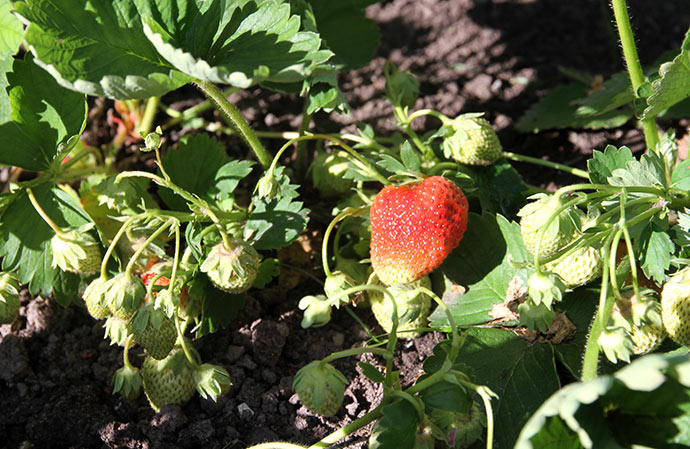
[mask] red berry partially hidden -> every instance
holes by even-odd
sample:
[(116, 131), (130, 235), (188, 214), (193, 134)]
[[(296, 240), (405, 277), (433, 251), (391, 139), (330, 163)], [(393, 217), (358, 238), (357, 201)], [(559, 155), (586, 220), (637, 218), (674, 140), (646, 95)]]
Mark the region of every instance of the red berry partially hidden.
[(413, 282), (425, 276), (438, 267), (449, 254), (460, 242), (466, 229), (468, 217), (468, 202), (462, 190), (449, 180), (439, 176), (432, 176), (420, 183), (408, 184), (398, 187), (389, 185), (379, 192), (371, 207), (371, 240), (370, 249), (372, 266), (379, 279), (387, 285)]

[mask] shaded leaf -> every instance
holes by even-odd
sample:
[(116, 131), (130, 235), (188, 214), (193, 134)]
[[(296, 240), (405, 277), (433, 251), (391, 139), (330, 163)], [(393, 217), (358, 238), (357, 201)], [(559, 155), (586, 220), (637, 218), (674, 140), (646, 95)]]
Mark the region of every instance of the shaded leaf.
[(661, 65), (659, 69), (659, 78), (652, 82), (653, 94), (647, 98), (647, 102), (648, 106), (644, 112), (643, 118), (656, 116), (671, 106), (690, 97), (690, 29), (686, 35), (679, 54), (670, 62)]
[(634, 96), (628, 74), (620, 72), (615, 74), (609, 79), (604, 82), (599, 89), (595, 90), (587, 96), (577, 101), (578, 106), (576, 110), (576, 115), (583, 116), (599, 115), (613, 110), (633, 102)]
[(198, 273), (188, 284), (188, 293), (192, 300), (199, 301), (202, 305), (202, 311), (201, 316), (197, 323), (195, 330), (197, 338), (212, 333), (228, 325), (238, 314), (244, 306), (245, 300), (245, 294), (230, 294), (214, 287), (205, 274)]
[(670, 256), (674, 253), (675, 247), (670, 237), (666, 231), (666, 225), (661, 226), (655, 221), (645, 227), (636, 245), (639, 251), (639, 257), (642, 264), (642, 269), (647, 277), (653, 279), (660, 285), (663, 281), (665, 272), (670, 266)]
[[(50, 246), (50, 240), (56, 233), (45, 223), (32, 206), (27, 195), (24, 193), (6, 208), (0, 223), (0, 254), (3, 270), (17, 273), (22, 284), (28, 284), (31, 294), (50, 295), (58, 277), (59, 268), (52, 268), (52, 252)], [(74, 198), (54, 185), (47, 183), (32, 189), (40, 205), (56, 224), (62, 228), (77, 227), (90, 222), (88, 215)]]
[(419, 417), (417, 410), (409, 401), (402, 399), (398, 399), (383, 408), (382, 414), (381, 418), (377, 421), (372, 430), (369, 439), (369, 448), (374, 449), (413, 449), (415, 444)]
[(676, 166), (672, 172), (671, 187), (672, 188), (684, 190), (690, 190), (690, 159), (686, 159)]
[[(486, 214), (481, 216), (470, 212), (467, 230), (458, 247), (447, 257), (441, 268), (449, 281), (443, 294), (443, 300), (449, 308), (457, 325), (467, 325), (483, 323), (491, 319), (489, 314), (493, 305), (504, 302), (509, 285), (516, 276), (526, 285), (528, 270), (514, 268), (510, 260), (520, 261), (529, 260), (530, 256), (524, 247), (518, 224), (507, 220), (500, 215)], [(448, 321), (442, 309), (438, 308), (429, 316), (432, 326), (448, 326)], [(468, 290), (465, 294), (454, 293), (452, 284), (466, 285)]]
[(586, 87), (579, 84), (569, 84), (555, 89), (531, 106), (527, 111), (518, 121), (515, 126), (518, 131), (525, 132), (568, 127), (592, 129), (611, 128), (617, 127), (628, 121), (633, 115), (631, 109), (616, 109), (599, 115), (587, 116), (577, 116), (577, 101), (585, 97), (586, 93)]
[(518, 337), (511, 331), (487, 328), (472, 328), (467, 330), (467, 337), (458, 357), (460, 361), (472, 367), (474, 371), (475, 383), (487, 386), (500, 397), (493, 404), (496, 426), (501, 431), (496, 433), (496, 448), (512, 448), (522, 428), (529, 418), (550, 395), (558, 389), (560, 385), (554, 362), (553, 348), (549, 344), (529, 343)]
[[(632, 447), (639, 445), (646, 447), (680, 448), (688, 446), (688, 417), (690, 413), (690, 378), (686, 375), (690, 367), (690, 360), (687, 355), (666, 358), (655, 354), (642, 357), (612, 375), (600, 376), (591, 381), (567, 385), (550, 397), (529, 420), (521, 432), (515, 447), (521, 449), (552, 447)], [(573, 437), (577, 438), (578, 446), (574, 446)], [(560, 446), (564, 442), (568, 442), (566, 446)]]

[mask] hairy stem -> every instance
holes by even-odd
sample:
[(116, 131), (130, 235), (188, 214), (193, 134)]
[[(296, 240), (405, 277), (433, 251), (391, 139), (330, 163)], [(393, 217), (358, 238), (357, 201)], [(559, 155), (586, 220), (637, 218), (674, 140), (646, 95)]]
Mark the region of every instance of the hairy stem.
[[(623, 54), (631, 82), (634, 96), (639, 98), (637, 93), (638, 89), (645, 81), (645, 77), (639, 60), (628, 12), (627, 5), (625, 0), (612, 0), (611, 3), (620, 39), (623, 51)], [(656, 148), (659, 140), (658, 130), (654, 118), (647, 118), (639, 121), (645, 137), (646, 146), (650, 149)]]
[(584, 179), (590, 179), (587, 171), (575, 168), (562, 164), (532, 157), (504, 151), (503, 156), (508, 159), (521, 162), (525, 162), (546, 167), (565, 172)]
[(214, 84), (206, 81), (198, 80), (195, 82), (200, 89), (214, 104), (225, 120), (235, 127), (241, 136), (250, 147), (265, 170), (271, 164), (272, 158), (249, 125), (237, 109)]

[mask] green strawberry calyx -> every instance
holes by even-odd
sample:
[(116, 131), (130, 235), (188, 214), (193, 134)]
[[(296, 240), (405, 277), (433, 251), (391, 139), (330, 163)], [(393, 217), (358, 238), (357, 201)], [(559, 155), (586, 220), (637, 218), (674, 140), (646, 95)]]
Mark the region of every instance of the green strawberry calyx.
[(195, 381), (197, 390), (203, 398), (209, 398), (215, 402), (217, 397), (228, 392), (232, 385), (232, 382), (227, 371), (220, 366), (208, 363), (205, 363), (196, 367), (194, 374)]
[(534, 200), (525, 206), (516, 214), (521, 217), (520, 228), (525, 248), (536, 257), (540, 259), (548, 257), (556, 253), (571, 242), (580, 225), (582, 214), (579, 210), (573, 207), (569, 207), (567, 201), (563, 196), (539, 193), (528, 198)]
[(94, 223), (88, 223), (76, 229), (56, 233), (51, 240), (52, 262), (52, 267), (58, 267), (64, 271), (87, 274), (94, 273), (100, 268), (101, 256), (99, 242), (88, 232), (94, 227)]
[(326, 279), (324, 285), (324, 292), (329, 299), (335, 298), (334, 305), (337, 309), (342, 304), (347, 304), (351, 302), (357, 302), (357, 297), (362, 295), (361, 294), (347, 295), (336, 298), (336, 296), (339, 295), (346, 290), (356, 286), (356, 281), (351, 276), (344, 272), (340, 271), (333, 271)]
[(83, 299), (90, 315), (96, 319), (103, 319), (108, 318), (111, 314), (110, 310), (107, 305), (105, 298), (107, 279), (102, 277), (97, 277), (87, 286), (83, 294)]
[(230, 248), (226, 247), (222, 241), (213, 247), (199, 269), (206, 274), (216, 287), (234, 294), (243, 293), (251, 287), (257, 275), (260, 257), (256, 250), (248, 243), (242, 240), (229, 238)]
[(124, 272), (118, 274), (106, 282), (105, 287), (105, 301), (113, 314), (120, 312), (127, 314), (133, 313), (146, 299), (146, 288), (143, 282), (139, 277)]
[(140, 394), (142, 383), (142, 377), (139, 369), (131, 365), (124, 365), (115, 372), (112, 380), (113, 388), (113, 394), (119, 393), (124, 397), (128, 399), (136, 399)]
[(559, 276), (553, 273), (537, 271), (530, 276), (528, 280), (528, 294), (535, 305), (544, 304), (549, 308), (551, 308), (553, 301), (561, 301), (566, 288)]
[(299, 309), (304, 311), (304, 315), (301, 324), (301, 328), (315, 327), (319, 327), (328, 323), (331, 319), (332, 303), (325, 295), (310, 295), (302, 298), (298, 304)]

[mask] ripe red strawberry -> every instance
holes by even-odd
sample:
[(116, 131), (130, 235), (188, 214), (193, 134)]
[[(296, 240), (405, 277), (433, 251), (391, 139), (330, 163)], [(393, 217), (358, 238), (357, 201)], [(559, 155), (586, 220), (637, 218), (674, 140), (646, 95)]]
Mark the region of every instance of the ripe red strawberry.
[(379, 279), (387, 285), (413, 282), (425, 276), (439, 266), (448, 255), (460, 242), (466, 229), (468, 216), (468, 202), (462, 190), (446, 178), (438, 176), (432, 176), (419, 183), (408, 184), (397, 187), (389, 185), (378, 193), (371, 207), (371, 240), (370, 249), (372, 266)]

